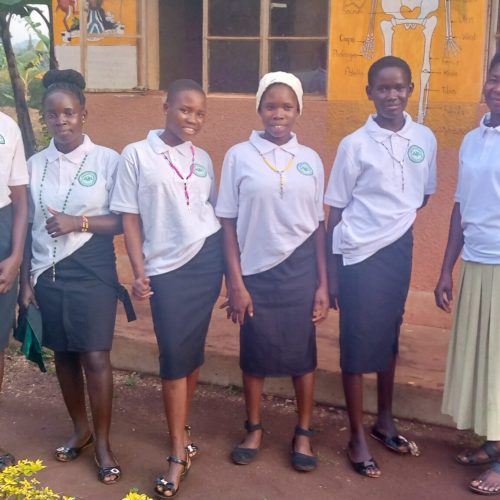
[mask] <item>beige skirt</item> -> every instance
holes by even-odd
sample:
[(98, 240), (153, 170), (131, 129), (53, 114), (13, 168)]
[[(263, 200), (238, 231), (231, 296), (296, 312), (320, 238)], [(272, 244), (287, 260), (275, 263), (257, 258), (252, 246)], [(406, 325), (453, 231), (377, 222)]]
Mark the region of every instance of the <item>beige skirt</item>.
[(450, 415), (456, 423), (458, 429), (473, 429), (475, 433), (490, 440), (499, 441), (500, 437), (500, 265), (493, 265), (462, 261), (459, 285), (457, 292), (455, 312), (448, 354), (442, 410), (446, 414)]

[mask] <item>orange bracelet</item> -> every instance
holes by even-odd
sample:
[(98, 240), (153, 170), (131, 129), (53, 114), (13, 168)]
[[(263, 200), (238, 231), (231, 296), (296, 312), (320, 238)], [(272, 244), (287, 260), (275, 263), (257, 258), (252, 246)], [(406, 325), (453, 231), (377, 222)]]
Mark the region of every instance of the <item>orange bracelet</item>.
[(82, 217), (82, 221), (81, 232), (88, 232), (89, 226), (89, 222), (87, 217), (83, 215)]

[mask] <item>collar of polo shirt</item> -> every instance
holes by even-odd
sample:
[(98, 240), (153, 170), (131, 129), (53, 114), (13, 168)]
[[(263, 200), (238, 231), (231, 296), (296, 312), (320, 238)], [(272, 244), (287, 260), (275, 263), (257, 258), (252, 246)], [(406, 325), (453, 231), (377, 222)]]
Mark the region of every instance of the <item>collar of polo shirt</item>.
[(411, 138), (410, 133), (410, 129), (413, 123), (411, 116), (404, 111), (405, 123), (402, 129), (396, 132), (380, 127), (374, 119), (376, 115), (370, 115), (366, 123), (366, 130), (369, 135), (377, 142), (384, 142), (388, 137), (396, 135), (408, 140), (412, 139)]
[(192, 145), (191, 141), (187, 141), (178, 145), (174, 147), (168, 145), (159, 137), (163, 133), (163, 129), (156, 129), (149, 132), (147, 136), (147, 140), (149, 144), (155, 153), (159, 154), (163, 154), (174, 150), (182, 155), (190, 158), (192, 154), (191, 149)]
[(293, 155), (296, 155), (299, 146), (296, 134), (292, 132), (292, 137), (286, 144), (279, 146), (270, 141), (263, 138), (264, 131), (257, 131), (253, 130), (251, 134), (249, 140), (252, 145), (262, 154), (269, 153), (277, 149), (281, 149)]
[(52, 162), (62, 157), (75, 164), (79, 164), (83, 159), (94, 148), (94, 144), (88, 136), (84, 133), (84, 140), (82, 144), (72, 151), (68, 153), (63, 153), (59, 151), (56, 147), (53, 139), (51, 139), (50, 143), (45, 152), (46, 157), (49, 162)]
[(485, 124), (490, 120), (491, 115), (490, 111), (483, 116), (483, 117), (480, 122), (479, 126), (482, 134), (483, 135), (489, 131), (493, 131), (500, 132), (500, 125), (496, 127), (491, 127)]

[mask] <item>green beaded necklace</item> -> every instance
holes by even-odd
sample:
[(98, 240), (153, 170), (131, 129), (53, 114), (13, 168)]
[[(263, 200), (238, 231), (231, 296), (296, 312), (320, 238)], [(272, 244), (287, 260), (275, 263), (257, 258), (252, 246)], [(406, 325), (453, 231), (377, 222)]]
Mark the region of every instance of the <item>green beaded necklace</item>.
[[(48, 213), (43, 202), (42, 193), (43, 193), (44, 183), (46, 176), (48, 168), (49, 161), (47, 158), (46, 160), (40, 184), (39, 197), (39, 204), (45, 221), (50, 218)], [(64, 200), (62, 208), (61, 213), (65, 213), (68, 203), (70, 195), (72, 191), (74, 185), (79, 176), (88, 156), (87, 153), (81, 162), (77, 171), (70, 185), (67, 193)], [(52, 251), (52, 281), (55, 282), (56, 269), (55, 268), (56, 262), (57, 246), (58, 240), (54, 238), (54, 245)]]

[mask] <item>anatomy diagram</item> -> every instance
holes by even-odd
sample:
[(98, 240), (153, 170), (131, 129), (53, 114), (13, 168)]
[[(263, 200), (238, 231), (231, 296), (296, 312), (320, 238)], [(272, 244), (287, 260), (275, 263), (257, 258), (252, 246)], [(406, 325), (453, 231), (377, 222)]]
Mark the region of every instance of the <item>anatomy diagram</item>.
[[(427, 112), (431, 69), (431, 48), (432, 40), (438, 21), (438, 17), (435, 12), (438, 8), (440, 0), (380, 0), (383, 13), (390, 16), (389, 20), (385, 19), (380, 22), (380, 27), (384, 41), (384, 55), (392, 55), (392, 45), (395, 27), (403, 25), (406, 30), (414, 29), (418, 26), (422, 26), (422, 32), (424, 39), (423, 57), (420, 72), (420, 86), (417, 122), (423, 123)], [(444, 0), (445, 6), (445, 56), (455, 56), (460, 51), (452, 33), (451, 10), (451, 0)], [(368, 32), (361, 49), (363, 56), (369, 59), (373, 58), (375, 46), (375, 18), (378, 0), (372, 0)]]

